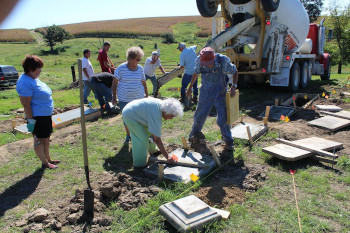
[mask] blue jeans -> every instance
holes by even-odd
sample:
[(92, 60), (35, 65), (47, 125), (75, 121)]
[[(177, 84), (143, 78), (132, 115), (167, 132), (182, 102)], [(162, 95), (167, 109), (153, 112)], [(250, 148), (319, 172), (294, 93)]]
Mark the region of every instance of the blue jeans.
[(227, 123), (226, 96), (226, 91), (222, 84), (212, 83), (203, 83), (202, 79), (202, 86), (200, 92), (201, 92), (194, 117), (194, 120), (191, 132), (190, 133), (189, 138), (196, 134), (200, 133), (213, 105), (217, 110), (217, 123), (220, 128), (222, 139), (227, 143), (233, 143), (233, 139), (231, 134), (230, 127)]
[[(187, 86), (191, 83), (192, 75), (186, 74), (185, 73), (182, 79), (181, 95), (181, 99), (184, 100), (185, 98)], [(194, 84), (193, 87), (193, 94), (194, 96), (198, 96), (198, 86), (197, 88), (198, 79), (197, 79)]]
[(95, 92), (93, 88), (90, 84), (90, 81), (88, 80), (83, 80), (84, 85), (83, 92), (84, 99), (84, 103), (88, 102), (87, 96), (88, 97), (90, 94), (92, 90), (95, 95), (95, 99), (96, 97), (96, 96)]
[(104, 105), (107, 111), (111, 110), (108, 101), (109, 103), (112, 99), (112, 97), (111, 88), (109, 88), (104, 84), (102, 82), (98, 82), (96, 79), (92, 78), (90, 81), (90, 84), (95, 91), (96, 96), (99, 102), (101, 108), (102, 110)]
[(156, 92), (158, 83), (157, 84), (157, 79), (155, 75), (151, 77), (146, 75), (145, 76), (147, 81), (148, 79), (151, 80), (153, 87), (153, 94), (152, 92), (153, 96)]

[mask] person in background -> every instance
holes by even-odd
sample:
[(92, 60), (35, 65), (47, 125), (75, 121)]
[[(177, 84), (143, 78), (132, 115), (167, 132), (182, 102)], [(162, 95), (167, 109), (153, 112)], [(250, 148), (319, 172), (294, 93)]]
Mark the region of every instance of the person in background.
[[(112, 92), (113, 94), (113, 105), (117, 105), (117, 95), (120, 109), (122, 111), (125, 106), (130, 102), (134, 100), (143, 98), (148, 96), (146, 81), (143, 68), (139, 63), (144, 55), (144, 53), (140, 47), (132, 47), (126, 50), (126, 54), (127, 62), (119, 65), (114, 74), (116, 78), (113, 82)], [(125, 125), (126, 136), (124, 144), (128, 144), (130, 141), (130, 133), (126, 125)]]
[(141, 168), (147, 165), (147, 155), (149, 147), (149, 137), (152, 136), (154, 141), (165, 158), (171, 162), (175, 162), (168, 154), (165, 149), (161, 137), (161, 133), (162, 119), (167, 120), (171, 119), (176, 116), (183, 116), (183, 109), (181, 104), (178, 100), (171, 98), (163, 100), (152, 98), (148, 98), (146, 99), (141, 99), (133, 101), (127, 105), (125, 107), (122, 112), (123, 119), (130, 132), (131, 136), (132, 148), (133, 166), (137, 168)]
[(110, 59), (109, 58), (107, 53), (110, 48), (110, 43), (106, 41), (106, 42), (103, 43), (103, 47), (99, 52), (97, 60), (99, 61), (101, 68), (102, 72), (108, 72), (112, 74), (114, 73), (115, 68)]
[(16, 85), (16, 90), (19, 95), (21, 104), (23, 105), (25, 114), (27, 119), (27, 125), (28, 131), (32, 133), (34, 140), (34, 151), (41, 161), (43, 169), (47, 168), (52, 169), (57, 168), (56, 164), (60, 162), (59, 160), (51, 160), (49, 149), (50, 143), (50, 136), (52, 132), (52, 115), (54, 106), (54, 102), (52, 98), (52, 90), (44, 83), (40, 81), (38, 77), (40, 76), (41, 70), (44, 65), (43, 61), (38, 57), (34, 55), (27, 55), (22, 63), (25, 72), (19, 78)]
[(152, 54), (152, 56), (147, 58), (145, 62), (144, 69), (146, 80), (150, 79), (152, 83), (153, 87), (153, 93), (151, 94), (155, 95), (156, 94), (157, 86), (157, 79), (155, 73), (156, 68), (159, 67), (159, 68), (163, 74), (166, 74), (162, 66), (159, 58), (159, 54), (157, 51), (153, 51)]
[(90, 78), (90, 84), (95, 91), (97, 100), (99, 101), (101, 114), (102, 113), (107, 112), (107, 115), (109, 115), (113, 113), (113, 112), (109, 104), (110, 101), (112, 101), (112, 93), (111, 88), (114, 81), (116, 79), (115, 76), (107, 72), (100, 72), (102, 73), (97, 73), (92, 75)]
[[(91, 52), (89, 49), (85, 49), (83, 52), (82, 65), (83, 73), (83, 77), (82, 77), (84, 85), (83, 93), (84, 99), (84, 103), (87, 104), (88, 104), (88, 96), (90, 95), (91, 91), (92, 90), (95, 94), (95, 91), (94, 90), (90, 84), (90, 82), (89, 82), (91, 77), (94, 73), (94, 70), (89, 59)], [(97, 99), (96, 94), (95, 95), (96, 100)]]
[[(178, 47), (176, 48), (181, 52), (180, 59), (180, 64), (179, 68), (185, 68), (184, 74), (182, 79), (181, 94), (181, 98), (180, 102), (185, 103), (186, 94), (186, 89), (188, 85), (191, 81), (192, 76), (194, 72), (196, 57), (197, 59), (196, 50), (197, 46), (191, 46), (187, 48), (186, 44), (184, 43), (179, 43)], [(197, 103), (198, 95), (197, 79), (196, 81), (193, 85), (193, 89), (194, 95), (192, 99), (193, 103)]]
[(233, 65), (228, 57), (221, 54), (215, 53), (213, 49), (209, 47), (206, 47), (201, 50), (199, 55), (196, 60), (196, 64), (190, 85), (186, 93), (189, 97), (191, 94), (191, 88), (197, 80), (199, 74), (201, 74), (201, 84), (199, 101), (197, 107), (194, 117), (194, 122), (192, 126), (192, 129), (189, 135), (189, 139), (192, 143), (196, 144), (199, 140), (202, 134), (201, 131), (213, 105), (217, 110), (217, 123), (220, 128), (222, 138), (225, 142), (225, 150), (233, 150), (233, 139), (231, 134), (230, 127), (227, 123), (226, 94), (227, 87), (226, 74), (233, 74), (232, 86), (229, 90), (232, 97), (237, 93), (236, 92), (238, 77), (238, 72), (235, 65)]

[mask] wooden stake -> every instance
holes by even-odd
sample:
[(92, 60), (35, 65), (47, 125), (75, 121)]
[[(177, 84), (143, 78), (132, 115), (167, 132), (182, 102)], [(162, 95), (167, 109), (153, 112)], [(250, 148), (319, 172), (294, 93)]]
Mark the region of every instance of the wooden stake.
[(12, 120), (12, 128), (15, 129), (16, 125), (16, 121), (14, 120)]
[(253, 140), (251, 134), (250, 127), (248, 126), (246, 126), (246, 131), (247, 129), (248, 138), (251, 146), (252, 144), (253, 146)]
[(190, 148), (187, 143), (186, 139), (183, 137), (181, 137), (182, 142), (183, 144), (183, 148), (189, 150)]
[(297, 108), (296, 101), (293, 99), (293, 105), (296, 110)]
[(263, 117), (263, 122), (264, 126), (267, 126), (267, 120), (268, 122), (267, 117)]
[(215, 161), (218, 166), (221, 166), (221, 163), (218, 157), (218, 155), (216, 151), (215, 150), (214, 146), (212, 145), (210, 145), (209, 148)]
[(269, 119), (270, 107), (271, 106), (266, 106), (265, 116), (267, 119), (268, 120)]
[(158, 164), (158, 180), (162, 180), (164, 175), (164, 165), (162, 164)]
[(276, 141), (280, 142), (284, 144), (288, 145), (304, 150), (317, 154), (324, 157), (334, 158), (338, 158), (338, 155), (333, 154), (329, 152), (322, 150), (310, 148), (309, 147), (298, 144), (291, 141), (286, 140), (277, 138)]
[(278, 106), (279, 104), (279, 99), (275, 99), (275, 106)]

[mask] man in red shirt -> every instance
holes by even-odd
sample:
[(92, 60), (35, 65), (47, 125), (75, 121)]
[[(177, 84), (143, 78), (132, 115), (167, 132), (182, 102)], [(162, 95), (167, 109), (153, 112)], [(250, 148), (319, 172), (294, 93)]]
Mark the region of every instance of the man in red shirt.
[(106, 42), (103, 43), (103, 47), (100, 51), (99, 49), (99, 54), (97, 59), (100, 63), (100, 64), (102, 71), (103, 72), (107, 72), (113, 74), (115, 69), (114, 65), (113, 64), (110, 60), (107, 53), (110, 47), (110, 43), (106, 41)]

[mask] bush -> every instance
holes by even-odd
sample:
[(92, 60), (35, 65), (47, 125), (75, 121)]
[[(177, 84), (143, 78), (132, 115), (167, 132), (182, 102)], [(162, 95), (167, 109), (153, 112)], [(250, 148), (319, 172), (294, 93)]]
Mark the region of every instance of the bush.
[(161, 36), (164, 40), (163, 43), (175, 43), (174, 35), (171, 33), (164, 33), (166, 34), (162, 34)]

